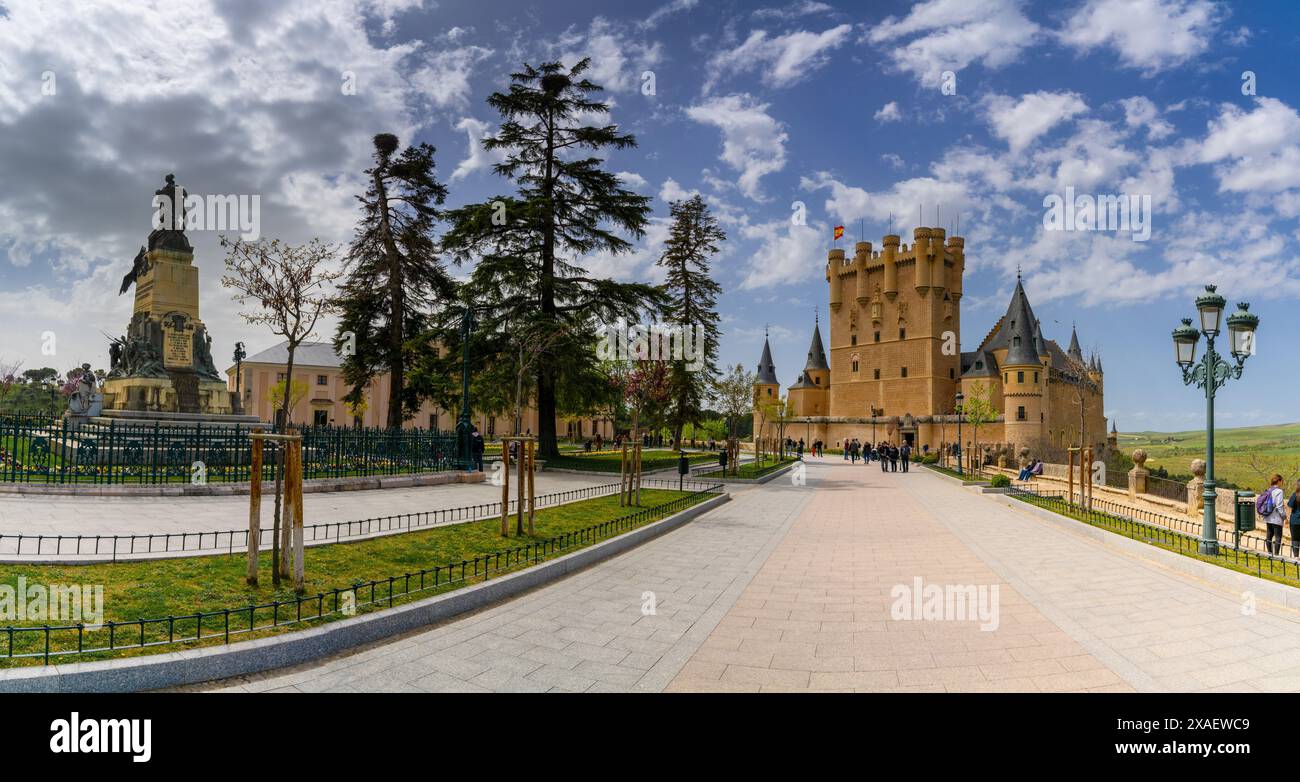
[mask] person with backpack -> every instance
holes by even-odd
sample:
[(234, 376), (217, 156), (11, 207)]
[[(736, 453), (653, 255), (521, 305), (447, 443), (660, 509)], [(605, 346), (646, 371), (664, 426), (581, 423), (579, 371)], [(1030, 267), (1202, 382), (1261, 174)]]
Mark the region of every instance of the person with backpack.
[(908, 472), (910, 463), (912, 449), (910, 444), (904, 441), (899, 454), (904, 474)]
[(1256, 504), (1257, 514), (1265, 518), (1266, 526), (1266, 551), (1272, 555), (1280, 555), (1282, 543), (1283, 524), (1286, 517), (1284, 506), (1284, 494), (1281, 486), (1283, 479), (1280, 474), (1274, 474), (1270, 480), (1270, 486), (1257, 497)]

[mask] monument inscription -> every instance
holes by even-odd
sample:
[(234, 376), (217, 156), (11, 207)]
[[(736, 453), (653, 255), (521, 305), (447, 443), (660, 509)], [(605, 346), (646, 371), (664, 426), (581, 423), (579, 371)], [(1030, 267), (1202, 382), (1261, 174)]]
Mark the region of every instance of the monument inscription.
[(163, 333), (163, 344), (164, 366), (168, 368), (191, 368), (193, 364), (193, 335), (190, 329), (176, 329), (164, 326)]

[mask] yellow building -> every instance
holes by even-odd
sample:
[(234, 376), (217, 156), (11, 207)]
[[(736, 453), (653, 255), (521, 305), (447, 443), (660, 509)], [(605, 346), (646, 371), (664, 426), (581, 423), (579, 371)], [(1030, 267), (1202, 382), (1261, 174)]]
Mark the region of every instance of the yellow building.
[[(291, 418), (295, 424), (386, 427), (390, 377), (386, 374), (376, 377), (367, 389), (359, 410), (350, 411), (344, 399), (350, 388), (342, 376), (341, 360), (329, 342), (304, 342), (295, 351), (294, 380), (291, 388), (303, 388), (307, 391), (294, 401)], [(272, 388), (285, 380), (287, 365), (287, 343), (281, 343), (244, 359), (239, 385), (243, 410), (267, 422), (279, 419), (279, 404), (273, 399)], [(605, 440), (613, 437), (613, 423), (608, 417), (582, 418), (557, 416), (556, 427), (558, 436), (581, 440), (600, 433)], [(404, 423), (405, 428), (454, 430), (460, 409), (446, 410), (427, 400), (418, 413)], [(513, 433), (514, 419), (512, 414), (490, 415), (475, 411), (473, 422), (488, 439)], [(530, 406), (523, 413), (522, 430), (535, 434), (539, 432), (537, 410)], [(227, 369), (228, 389), (236, 391), (236, 366)]]
[[(1089, 445), (1103, 447), (1107, 441), (1104, 413), (1102, 368), (1097, 357), (1085, 358), (1074, 333), (1068, 350), (1045, 338), (1019, 278), (1007, 310), (973, 351), (960, 351), (964, 238), (946, 236), (943, 228), (918, 227), (910, 249), (896, 234), (884, 237), (883, 250), (873, 251), (871, 242), (858, 242), (851, 260), (838, 248), (830, 250), (825, 274), (829, 288), (829, 352), (823, 346), (819, 322), (815, 324), (805, 366), (787, 392), (786, 435), (809, 442), (820, 439), (831, 448), (852, 437), (864, 442), (911, 443), (915, 449), (932, 450), (957, 441), (956, 394), (960, 389), (968, 400), (983, 391), (999, 413), (996, 421), (980, 426), (979, 442), (1029, 447), (1036, 455), (1051, 455), (1078, 442), (1081, 426)], [(773, 435), (773, 414), (763, 406), (782, 397), (766, 339), (755, 385), (755, 431)], [(973, 431), (964, 425), (962, 437), (968, 447), (973, 441)]]

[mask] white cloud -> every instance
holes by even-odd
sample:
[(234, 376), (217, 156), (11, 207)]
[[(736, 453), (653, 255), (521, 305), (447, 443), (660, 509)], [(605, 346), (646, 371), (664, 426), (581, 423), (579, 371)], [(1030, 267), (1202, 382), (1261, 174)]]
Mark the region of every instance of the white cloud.
[(746, 226), (739, 231), (742, 238), (760, 241), (759, 249), (749, 261), (749, 267), (740, 285), (745, 290), (758, 289), (780, 284), (785, 285), (815, 280), (824, 271), (826, 230), (825, 226), (796, 225), (789, 219)]
[(958, 72), (975, 62), (993, 70), (1016, 61), (1024, 49), (1034, 43), (1040, 33), (1040, 28), (1023, 14), (1020, 0), (930, 0), (915, 4), (905, 18), (889, 17), (870, 30), (867, 39), (874, 44), (887, 46), (895, 68), (912, 74), (926, 87), (939, 86), (944, 70)]
[(1087, 106), (1080, 96), (1072, 92), (1055, 93), (1040, 91), (1020, 96), (1019, 100), (1003, 95), (992, 95), (985, 98), (983, 104), (985, 115), (995, 135), (1007, 142), (1012, 152), (1019, 152), (1056, 125), (1086, 111)]
[(1089, 0), (1073, 14), (1058, 37), (1068, 45), (1085, 52), (1104, 46), (1111, 47), (1118, 53), (1123, 64), (1143, 71), (1148, 75), (1185, 62), (1206, 50), (1223, 14), (1216, 4), (1207, 0)]
[(644, 188), (648, 183), (646, 179), (641, 175), (635, 172), (623, 171), (618, 171), (615, 175), (624, 185), (633, 189), (637, 189)]
[(464, 178), (477, 171), (489, 169), (493, 164), (500, 162), (505, 158), (504, 150), (486, 150), (483, 145), (483, 139), (490, 135), (488, 123), (471, 117), (464, 117), (454, 126), (457, 131), (465, 132), (467, 139), (466, 157), (457, 166), (450, 177), (453, 182)]
[(699, 0), (672, 0), (654, 11), (644, 20), (637, 25), (645, 30), (656, 26), (667, 17), (682, 11), (689, 11), (698, 5)]
[(436, 108), (463, 107), (467, 106), (471, 87), (469, 80), (476, 66), (493, 55), (493, 50), (472, 45), (457, 48), (423, 53), (423, 64), (410, 75), (411, 84)]
[(1162, 139), (1172, 133), (1174, 129), (1171, 124), (1160, 118), (1160, 111), (1151, 100), (1144, 96), (1134, 96), (1120, 101), (1125, 113), (1125, 124), (1131, 128), (1145, 128), (1149, 139), (1154, 141)]
[(1274, 97), (1257, 98), (1255, 108), (1249, 111), (1232, 104), (1223, 104), (1219, 116), (1209, 123), (1207, 136), (1194, 151), (1197, 162), (1218, 164), (1215, 169), (1221, 191), (1244, 192), (1277, 192), (1300, 186), (1300, 117), (1294, 109)]
[(655, 68), (663, 58), (660, 44), (634, 39), (626, 29), (602, 17), (596, 16), (584, 32), (571, 27), (553, 44), (549, 47), (551, 54), (570, 67), (586, 56), (592, 60), (586, 77), (610, 92), (624, 92), (639, 89), (641, 75), (645, 70)]
[(748, 94), (734, 94), (728, 96), (709, 99), (687, 109), (687, 115), (697, 122), (720, 128), (723, 138), (723, 147), (720, 159), (740, 174), (737, 185), (743, 194), (754, 200), (764, 200), (759, 186), (762, 176), (782, 170), (785, 165), (785, 147), (788, 137), (783, 125), (767, 113), (768, 104), (759, 103)]
[(849, 225), (861, 220), (880, 222), (892, 219), (895, 232), (905, 234), (917, 225), (918, 207), (923, 208), (923, 221), (919, 225), (931, 225), (937, 211), (941, 222), (946, 224), (951, 217), (958, 214), (969, 215), (978, 208), (983, 209), (988, 205), (980, 205), (971, 196), (966, 183), (932, 176), (912, 178), (893, 183), (888, 190), (871, 192), (860, 187), (844, 184), (828, 172), (820, 171), (809, 177), (802, 177), (800, 184), (802, 189), (812, 192), (823, 190), (830, 191), (823, 208), (839, 223)]
[(754, 11), (752, 17), (758, 19), (773, 19), (787, 21), (814, 15), (832, 13), (835, 9), (826, 3), (809, 0), (803, 0), (786, 6), (761, 8)]
[(664, 182), (658, 195), (659, 200), (668, 203), (675, 201), (687, 200), (701, 193), (695, 189), (687, 190), (672, 178), (668, 178)]
[(873, 118), (878, 121), (884, 123), (901, 120), (902, 116), (896, 101), (890, 101), (873, 114)]
[(709, 75), (703, 90), (706, 95), (718, 81), (727, 74), (761, 70), (763, 84), (774, 87), (786, 87), (798, 82), (829, 62), (829, 52), (846, 42), (852, 29), (852, 25), (842, 24), (820, 33), (801, 31), (770, 37), (766, 31), (755, 31), (737, 48), (720, 52), (711, 59), (708, 66)]

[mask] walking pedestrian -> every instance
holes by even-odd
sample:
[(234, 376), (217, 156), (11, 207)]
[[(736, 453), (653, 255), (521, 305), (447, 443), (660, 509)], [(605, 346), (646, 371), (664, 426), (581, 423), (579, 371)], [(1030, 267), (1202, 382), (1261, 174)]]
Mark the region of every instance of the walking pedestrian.
[(1285, 518), (1284, 503), (1284, 494), (1281, 488), (1284, 478), (1279, 474), (1274, 474), (1270, 480), (1270, 486), (1257, 498), (1257, 512), (1265, 518), (1267, 528), (1266, 537), (1266, 549), (1270, 554), (1279, 555), (1281, 551), (1283, 524)]
[(1287, 503), (1290, 510), (1291, 554), (1293, 558), (1300, 558), (1300, 478), (1295, 483), (1292, 494)]
[(909, 472), (909, 468), (911, 452), (911, 445), (905, 442), (900, 451), (900, 457), (902, 464), (903, 472)]

